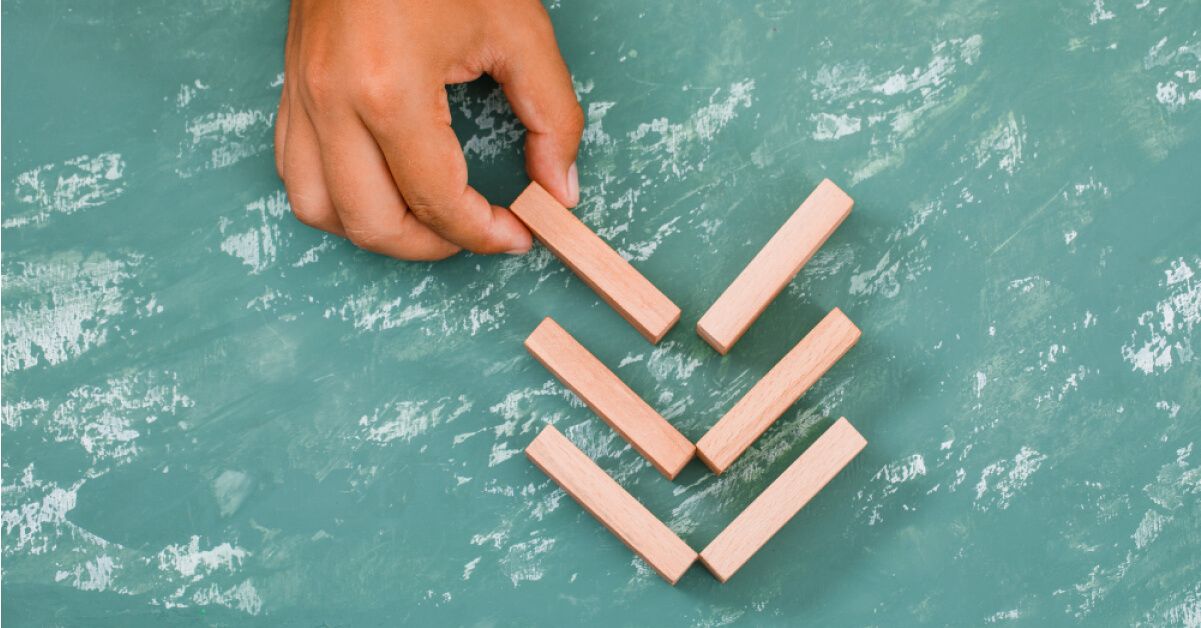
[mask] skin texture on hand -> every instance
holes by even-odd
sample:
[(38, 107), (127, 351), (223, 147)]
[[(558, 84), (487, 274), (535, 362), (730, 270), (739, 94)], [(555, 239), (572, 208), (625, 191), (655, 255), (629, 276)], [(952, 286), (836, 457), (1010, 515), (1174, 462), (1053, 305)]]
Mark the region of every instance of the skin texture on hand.
[(293, 0), (285, 49), (285, 76), (275, 132), (275, 161), (297, 219), (313, 227), (342, 236), (366, 250), (406, 260), (439, 260), (465, 249), (479, 253), (525, 253), (532, 245), (531, 235), (508, 209), (491, 204), (469, 184), (466, 161), (453, 130), (445, 85), (473, 81), (486, 72), (498, 82), (526, 130), (526, 172), (566, 206), (575, 207), (579, 196), (575, 162), (584, 119), (545, 9), (535, 0)]

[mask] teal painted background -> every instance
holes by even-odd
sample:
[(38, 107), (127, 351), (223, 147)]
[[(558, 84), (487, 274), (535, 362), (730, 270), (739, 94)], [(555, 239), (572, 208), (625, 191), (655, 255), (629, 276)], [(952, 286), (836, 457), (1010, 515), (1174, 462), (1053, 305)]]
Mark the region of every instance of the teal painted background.
[[(9, 2), (3, 3), (3, 619), (7, 625), (340, 625), (446, 624), (1179, 625), (1201, 625), (1201, 1), (1158, 0), (644, 3), (555, 2), (550, 10), (589, 120), (581, 155), (583, 217), (683, 308), (683, 321), (656, 347), (648, 344), (542, 248), (522, 258), (463, 256), (435, 265), (391, 262), (305, 228), (290, 217), (270, 152), (287, 4), (280, 2)], [(694, 440), (832, 306), (859, 323), (864, 339), (719, 481), (694, 462), (674, 484), (664, 480), (524, 352), (520, 342), (544, 315), (552, 315)], [(520, 455), (543, 424), (554, 423), (695, 547), (702, 547), (840, 414), (869, 438), (867, 450), (726, 586), (698, 566), (669, 588)], [(857, 199), (854, 214), (727, 358), (720, 358), (691, 331), (698, 317), (821, 177), (832, 177)], [(508, 202), (524, 187), (520, 129), (491, 85), (452, 89), (456, 128), (468, 152), (473, 182), (496, 201)]]

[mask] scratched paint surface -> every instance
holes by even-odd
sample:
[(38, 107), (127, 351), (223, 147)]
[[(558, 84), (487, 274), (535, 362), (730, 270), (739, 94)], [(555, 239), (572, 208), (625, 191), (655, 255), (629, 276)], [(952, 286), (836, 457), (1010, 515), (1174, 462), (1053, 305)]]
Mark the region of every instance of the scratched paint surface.
[[(398, 263), (363, 253), (295, 223), (272, 167), (271, 132), (279, 89), (285, 3), (221, 0), (136, 6), (109, 1), (3, 4), (3, 619), (13, 625), (266, 622), (292, 625), (649, 623), (664, 624), (1201, 624), (1201, 2), (1155, 0), (1042, 2), (732, 3), (696, 9), (660, 3), (554, 3), (550, 10), (589, 120), (580, 159), (584, 218), (684, 308), (683, 320), (658, 347), (650, 346), (542, 248), (522, 258), (464, 256), (436, 265)], [(864, 330), (863, 340), (719, 480), (694, 463), (669, 484), (523, 351), (521, 341), (543, 316), (552, 315), (694, 440), (831, 307), (839, 306)], [(526, 461), (521, 451), (543, 425), (552, 422), (697, 549), (702, 547), (837, 417), (845, 415), (868, 437), (868, 449), (726, 586), (696, 566), (671, 589)], [(854, 214), (727, 358), (720, 358), (691, 331), (699, 315), (822, 176), (838, 181), (858, 200)], [(522, 188), (521, 129), (491, 85), (452, 88), (454, 120), (479, 188), (504, 203)]]

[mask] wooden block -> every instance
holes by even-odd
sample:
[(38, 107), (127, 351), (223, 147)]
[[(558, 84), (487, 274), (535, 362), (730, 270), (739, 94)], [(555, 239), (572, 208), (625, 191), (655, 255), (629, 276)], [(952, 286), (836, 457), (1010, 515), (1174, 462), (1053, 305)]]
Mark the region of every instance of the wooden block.
[(674, 585), (697, 558), (697, 554), (660, 520), (632, 496), (556, 429), (548, 425), (526, 449), (526, 453), (533, 463), (557, 483), (575, 500), (670, 583)]
[(857, 342), (861, 331), (836, 307), (791, 350), (727, 412), (697, 443), (697, 455), (714, 473), (721, 474), (789, 407)]
[(845, 418), (840, 418), (802, 454), (724, 530), (700, 553), (700, 560), (721, 582), (725, 582), (736, 572), (777, 532), (841, 470), (867, 445), (866, 441)]
[(724, 356), (773, 300), (793, 278), (851, 212), (853, 200), (829, 179), (821, 182), (814, 191), (772, 237), (696, 324), (698, 334)]
[(643, 335), (653, 343), (657, 343), (680, 318), (680, 309), (614, 250), (539, 185), (532, 182), (511, 205), (511, 210), (543, 244)]
[(695, 454), (695, 446), (565, 330), (548, 316), (525, 341), (525, 345), (532, 355), (578, 396), (597, 414), (626, 440), (658, 470), (669, 479), (673, 479)]

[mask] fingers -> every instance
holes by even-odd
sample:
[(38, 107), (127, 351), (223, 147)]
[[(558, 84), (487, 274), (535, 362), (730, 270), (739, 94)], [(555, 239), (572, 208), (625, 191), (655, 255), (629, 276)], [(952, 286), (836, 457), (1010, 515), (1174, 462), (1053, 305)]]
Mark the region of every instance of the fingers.
[(319, 133), (326, 181), (331, 199), (347, 238), (362, 249), (405, 260), (439, 260), (453, 255), (461, 249), (440, 236), (416, 218), (406, 207), (375, 141), (356, 116), (350, 114), (322, 120)]
[(303, 224), (338, 235), (344, 235), (344, 230), (335, 210), (326, 185), (317, 137), (311, 122), (303, 109), (297, 106), (294, 110), (290, 109), (284, 148), (282, 176), (293, 213)]
[(526, 166), (529, 176), (549, 191), (565, 206), (574, 207), (579, 201), (578, 177), (575, 162), (584, 126), (584, 116), (574, 92), (570, 74), (558, 48), (548, 16), (540, 3), (531, 3), (530, 10), (537, 13), (524, 23), (533, 25), (521, 33), (506, 28), (494, 35), (500, 52), (489, 72), (501, 85), (514, 111), (527, 129), (526, 152)]
[(450, 125), (450, 117), (444, 89), (440, 81), (432, 79), (416, 83), (427, 87), (401, 93), (386, 91), (359, 99), (360, 114), (382, 150), (389, 170), (407, 207), (423, 223), (447, 240), (476, 253), (525, 253), (533, 244), (528, 231), (507, 209), (490, 205), (486, 199), (467, 184), (467, 167), (459, 142)]
[[(498, 25), (490, 30), (490, 20), (446, 20), (446, 13), (431, 13), (443, 21), (442, 35), (426, 42), (419, 55), (400, 55), (409, 61), (399, 68), (396, 54), (363, 58), (326, 37), (328, 28), (307, 32), (313, 53), (285, 60), (287, 81), (281, 100), (275, 133), (276, 161), (297, 217), (308, 225), (347, 237), (362, 248), (403, 259), (441, 259), (465, 248), (478, 253), (524, 253), (532, 244), (531, 234), (509, 210), (493, 205), (468, 184), (467, 164), (452, 127), (444, 85), (450, 76), (473, 77), (486, 70), (501, 83), (513, 108), (527, 128), (526, 163), (528, 174), (568, 207), (578, 204), (579, 190), (575, 161), (585, 121), (545, 11), (536, 0), (525, 0), (496, 8)], [(299, 41), (294, 3), (288, 35), (290, 51)]]

